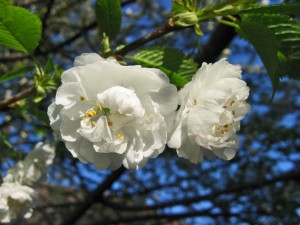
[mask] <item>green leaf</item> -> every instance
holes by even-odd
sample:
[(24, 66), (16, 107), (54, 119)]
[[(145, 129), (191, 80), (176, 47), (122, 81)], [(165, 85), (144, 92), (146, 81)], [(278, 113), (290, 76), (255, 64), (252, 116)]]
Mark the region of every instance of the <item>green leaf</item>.
[(226, 0), (222, 1), (218, 1), (215, 3), (212, 2), (202, 9), (197, 12), (199, 21), (204, 21), (220, 16), (234, 15), (235, 14), (241, 9), (245, 7), (250, 4), (257, 2), (257, 0)]
[(259, 23), (251, 22), (246, 22), (246, 21), (240, 24), (241, 30), (245, 33), (247, 40), (253, 45), (257, 52), (260, 56), (272, 80), (274, 86), (278, 82), (279, 78), (278, 70), (277, 53), (279, 51), (280, 43), (276, 38), (272, 31), (268, 29), (268, 27)]
[(46, 96), (46, 89), (43, 87), (39, 85), (34, 89), (33, 96), (33, 100), (36, 104), (37, 103), (43, 100)]
[(194, 12), (184, 11), (186, 12), (178, 13), (177, 13), (172, 17), (175, 24), (179, 26), (190, 26), (194, 25), (198, 23), (198, 19), (196, 13)]
[(109, 38), (111, 40), (115, 38), (119, 32), (121, 27), (122, 15), (122, 11), (121, 7), (120, 0), (97, 0), (95, 6), (96, 19), (101, 32), (106, 34)]
[(12, 4), (12, 1), (10, 0), (0, 0), (0, 7), (9, 6), (13, 5)]
[(22, 66), (18, 68), (16, 68), (8, 72), (0, 77), (0, 83), (2, 83), (13, 79), (21, 76), (24, 76), (26, 72), (28, 72), (34, 69), (34, 67), (32, 66)]
[(173, 14), (180, 13), (187, 11), (195, 11), (195, 7), (196, 5), (194, 0), (174, 0), (172, 6), (172, 10), (171, 10)]
[(53, 62), (51, 58), (48, 58), (47, 65), (46, 63), (45, 69), (45, 73), (48, 74), (49, 74), (54, 71), (55, 68)]
[(7, 6), (3, 7), (0, 7), (0, 44), (12, 49), (15, 50), (31, 54), (35, 49), (37, 47), (41, 37), (41, 22), (39, 18), (31, 12), (23, 8), (11, 6)]
[(275, 13), (283, 14), (296, 15), (300, 15), (300, 3), (290, 3), (286, 4), (278, 4), (267, 6), (257, 5), (253, 5), (253, 6), (246, 9), (243, 9), (238, 12), (239, 14), (250, 13), (260, 13), (277, 14)]
[(144, 49), (138, 52), (133, 56), (128, 57), (140, 64), (147, 67), (159, 68), (160, 69), (169, 76), (171, 83), (175, 84), (179, 88), (183, 87), (188, 81), (192, 79), (193, 75), (197, 72), (198, 66), (193, 60), (188, 58), (186, 54), (185, 54), (179, 50), (171, 48), (152, 47), (150, 48)]
[(255, 47), (263, 62), (275, 88), (276, 88), (279, 82), (279, 78), (282, 76), (289, 76), (296, 79), (299, 79), (300, 61), (300, 24), (296, 21), (285, 15), (275, 14), (245, 14), (241, 16), (242, 22), (239, 24), (240, 28), (239, 32)]

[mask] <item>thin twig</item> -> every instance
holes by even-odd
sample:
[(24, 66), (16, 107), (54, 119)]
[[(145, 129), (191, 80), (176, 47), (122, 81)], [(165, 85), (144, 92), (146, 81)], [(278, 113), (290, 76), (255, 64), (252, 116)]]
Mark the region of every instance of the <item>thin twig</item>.
[(0, 109), (6, 108), (7, 107), (11, 104), (28, 97), (32, 93), (33, 89), (33, 87), (29, 87), (31, 88), (28, 88), (21, 92), (9, 98), (2, 101), (0, 101)]

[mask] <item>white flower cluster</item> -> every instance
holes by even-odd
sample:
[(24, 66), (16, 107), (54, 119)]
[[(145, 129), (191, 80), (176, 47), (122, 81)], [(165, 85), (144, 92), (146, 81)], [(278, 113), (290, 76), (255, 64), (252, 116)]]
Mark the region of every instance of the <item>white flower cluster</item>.
[(137, 169), (143, 167), (149, 158), (154, 158), (164, 150), (167, 139), (167, 119), (173, 116), (178, 103), (176, 86), (171, 85), (167, 76), (159, 70), (155, 69), (143, 68), (139, 66), (122, 66), (115, 60), (109, 59), (105, 60), (96, 54), (84, 54), (74, 60), (74, 67), (62, 73), (62, 84), (57, 91), (55, 102), (49, 106), (48, 111), (51, 126), (65, 143), (68, 150), (83, 163), (91, 162), (99, 169), (109, 168), (114, 169), (118, 168), (123, 164), (126, 168)]
[(236, 133), (240, 127), (240, 121), (244, 118), (245, 114), (249, 111), (250, 107), (245, 101), (249, 94), (249, 89), (244, 81), (241, 80), (241, 67), (230, 64), (223, 59), (214, 64), (209, 64), (203, 63), (201, 68), (197, 72), (192, 81), (186, 84), (183, 89), (179, 92), (181, 102), (181, 106), (177, 114), (172, 134), (168, 142), (168, 146), (176, 149), (179, 156), (187, 159), (194, 163), (202, 161), (204, 157), (211, 159), (216, 156), (225, 160), (229, 160), (234, 157), (239, 145), (239, 139)]
[[(68, 150), (83, 163), (91, 162), (98, 169), (117, 169), (123, 164), (126, 168), (133, 169), (143, 168), (149, 158), (155, 158), (163, 151), (167, 142), (170, 147), (176, 148), (179, 156), (189, 159), (193, 163), (200, 162), (204, 157), (211, 158), (215, 155), (224, 159), (230, 159), (234, 156), (239, 143), (236, 133), (239, 129), (240, 121), (249, 110), (249, 106), (245, 101), (249, 93), (249, 89), (241, 79), (241, 68), (230, 64), (224, 59), (214, 64), (203, 64), (192, 81), (187, 84), (178, 94), (175, 86), (170, 83), (168, 77), (158, 69), (143, 68), (139, 66), (123, 66), (113, 59), (104, 59), (94, 53), (82, 55), (76, 58), (73, 67), (62, 74), (62, 84), (57, 91), (55, 101), (47, 108), (51, 126), (65, 144)], [(180, 109), (176, 112), (179, 103)]]
[(40, 142), (35, 147), (26, 157), (23, 161), (18, 162), (18, 163), (8, 170), (7, 175), (3, 178), (3, 182), (0, 187), (0, 223), (8, 223), (12, 220), (18, 217), (29, 218), (31, 217), (33, 211), (32, 207), (33, 207), (36, 195), (31, 186), (35, 184), (45, 177), (47, 168), (53, 161), (55, 154), (55, 150), (49, 144), (44, 144)]

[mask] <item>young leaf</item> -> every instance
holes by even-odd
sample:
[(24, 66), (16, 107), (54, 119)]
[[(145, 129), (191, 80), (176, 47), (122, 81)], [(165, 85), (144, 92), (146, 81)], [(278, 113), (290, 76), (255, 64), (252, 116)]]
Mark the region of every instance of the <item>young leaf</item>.
[(122, 15), (122, 11), (121, 7), (120, 0), (96, 0), (95, 8), (96, 18), (99, 27), (101, 32), (106, 34), (109, 38), (111, 40), (115, 38), (119, 32), (121, 27)]
[(54, 64), (51, 58), (48, 58), (47, 65), (46, 63), (45, 69), (45, 73), (48, 74), (54, 71), (55, 67), (54, 69)]
[(4, 7), (0, 7), (0, 44), (12, 49), (15, 50), (31, 54), (37, 46), (41, 37), (41, 22), (38, 17), (31, 12), (23, 8), (11, 6), (6, 6)]
[(198, 69), (198, 65), (192, 60), (187, 57), (184, 53), (179, 50), (171, 48), (152, 47), (150, 48), (144, 49), (136, 53), (134, 56), (128, 57), (140, 64), (147, 67), (152, 67), (161, 69), (164, 72), (170, 77), (170, 81), (178, 87), (182, 87), (185, 84), (191, 79)]
[(26, 72), (28, 72), (35, 68), (32, 66), (21, 66), (23, 67), (16, 68), (12, 70), (1, 76), (0, 77), (0, 83), (2, 83), (13, 79), (21, 76), (24, 76)]

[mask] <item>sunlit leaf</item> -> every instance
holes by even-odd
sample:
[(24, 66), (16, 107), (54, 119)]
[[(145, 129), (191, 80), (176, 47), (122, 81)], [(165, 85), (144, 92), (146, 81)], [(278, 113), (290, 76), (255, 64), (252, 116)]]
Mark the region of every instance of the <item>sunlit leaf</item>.
[(41, 22), (39, 18), (31, 12), (23, 8), (10, 6), (0, 7), (0, 44), (12, 49), (15, 50), (27, 53), (32, 53), (38, 45), (41, 37)]
[(300, 62), (300, 24), (286, 15), (272, 14), (246, 14), (241, 16), (242, 22), (239, 24), (240, 28), (239, 32), (243, 36), (253, 45), (260, 56), (265, 66), (275, 88), (278, 84), (280, 76), (289, 76), (296, 79), (299, 79)]
[(170, 77), (171, 83), (175, 84), (177, 87), (181, 87), (189, 81), (197, 71), (198, 65), (192, 60), (188, 58), (186, 54), (176, 49), (169, 48), (155, 47), (151, 47), (153, 48), (144, 49), (138, 52), (133, 56), (129, 57), (138, 63), (144, 66), (149, 67), (159, 68), (164, 72)]

